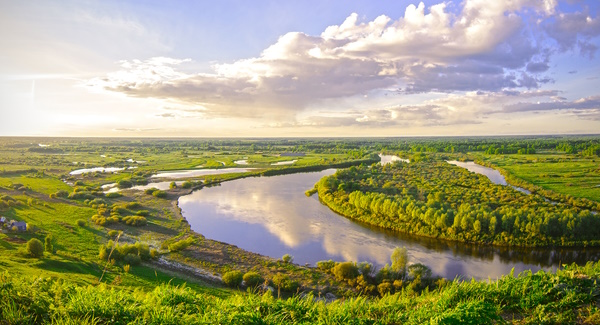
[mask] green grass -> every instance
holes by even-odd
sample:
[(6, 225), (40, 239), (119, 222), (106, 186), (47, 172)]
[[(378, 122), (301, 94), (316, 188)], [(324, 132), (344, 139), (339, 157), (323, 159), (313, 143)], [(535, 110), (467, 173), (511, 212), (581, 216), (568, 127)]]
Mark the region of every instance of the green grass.
[(326, 303), (310, 295), (306, 299), (297, 296), (287, 299), (276, 299), (269, 293), (221, 295), (217, 292), (197, 292), (183, 285), (161, 284), (151, 290), (145, 291), (116, 288), (110, 285), (80, 285), (48, 278), (13, 276), (7, 273), (0, 275), (0, 317), (10, 324), (25, 323), (34, 324), (67, 323), (124, 324), (484, 324), (597, 324), (600, 317), (598, 306), (600, 289), (597, 283), (600, 272), (600, 263), (591, 263), (583, 267), (571, 266), (553, 273), (541, 271), (537, 273), (525, 272), (516, 277), (508, 275), (496, 281), (451, 281), (435, 291), (425, 291), (419, 294), (407, 289), (397, 294), (373, 299), (359, 297)]
[(541, 187), (555, 192), (580, 198), (584, 198), (600, 202), (600, 158), (577, 157), (572, 155), (560, 154), (537, 154), (535, 155), (524, 155), (482, 156), (484, 160), (507, 171), (514, 176)]

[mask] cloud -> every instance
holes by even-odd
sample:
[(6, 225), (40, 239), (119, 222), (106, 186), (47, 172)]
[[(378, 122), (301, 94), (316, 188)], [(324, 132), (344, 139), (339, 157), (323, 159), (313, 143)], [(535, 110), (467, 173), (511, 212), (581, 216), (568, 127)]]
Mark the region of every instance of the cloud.
[[(488, 99), (510, 98), (504, 91), (513, 91), (521, 96), (528, 96), (522, 89), (535, 90), (554, 80), (542, 74), (549, 70), (553, 50), (545, 45), (548, 37), (561, 44), (561, 51), (577, 46), (582, 54), (591, 55), (595, 50), (589, 40), (598, 34), (598, 21), (582, 13), (568, 14), (557, 13), (557, 3), (553, 0), (511, 0), (503, 1), (465, 0), (455, 13), (444, 2), (427, 8), (423, 3), (407, 6), (403, 16), (395, 20), (383, 15), (369, 22), (360, 22), (358, 14), (352, 14), (339, 25), (329, 26), (319, 35), (315, 36), (293, 31), (282, 36), (257, 57), (213, 65), (211, 73), (182, 72), (180, 68), (190, 61), (160, 57), (147, 60), (121, 61), (122, 70), (88, 81), (89, 86), (137, 97), (163, 99), (183, 106), (202, 107), (201, 115), (208, 117), (265, 118), (277, 125), (355, 124), (360, 125), (396, 125), (402, 121), (428, 121), (422, 123), (464, 123), (478, 120), (459, 116), (446, 106), (433, 102), (418, 106), (389, 105), (396, 108), (368, 108), (342, 117), (336, 116), (298, 122), (296, 118), (300, 112), (313, 109), (325, 103), (336, 105), (344, 111), (342, 100), (387, 89), (401, 95), (424, 93), (444, 93), (467, 92), (462, 101), (486, 101), (469, 93), (494, 93)], [(586, 16), (583, 23), (576, 20)]]
[(550, 37), (556, 41), (561, 51), (565, 51), (578, 48), (581, 54), (586, 56), (593, 57), (597, 49), (595, 45), (591, 43), (591, 39), (600, 35), (600, 18), (591, 16), (586, 10), (572, 13), (561, 13), (557, 15), (550, 20), (545, 21), (543, 25), (544, 30)]
[(161, 128), (114, 128), (113, 131), (124, 132), (149, 132), (161, 130)]
[(572, 110), (575, 114), (580, 114), (586, 111), (598, 112), (600, 109), (600, 96), (592, 96), (588, 97), (582, 98), (574, 101), (558, 100), (543, 102), (521, 102), (504, 106), (502, 112), (517, 112), (540, 111), (568, 110)]

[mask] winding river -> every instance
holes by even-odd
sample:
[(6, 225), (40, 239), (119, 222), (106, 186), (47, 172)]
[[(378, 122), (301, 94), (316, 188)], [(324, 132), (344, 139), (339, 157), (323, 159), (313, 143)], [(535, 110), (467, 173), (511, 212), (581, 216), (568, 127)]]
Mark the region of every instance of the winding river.
[(411, 263), (422, 263), (429, 266), (435, 274), (451, 279), (456, 277), (495, 278), (509, 273), (513, 267), (516, 273), (526, 270), (555, 269), (559, 264), (572, 263), (584, 264), (588, 260), (598, 260), (600, 253), (599, 249), (512, 249), (464, 244), (417, 237), (384, 230), (355, 222), (336, 214), (319, 202), (317, 195), (308, 197), (303, 193), (312, 187), (321, 177), (333, 174), (335, 170), (329, 169), (321, 172), (295, 174), (269, 177), (255, 177), (226, 182), (218, 186), (196, 191), (179, 199), (179, 205), (193, 230), (208, 238), (232, 244), (246, 250), (277, 258), (285, 254), (292, 254), (295, 263), (314, 265), (317, 261), (331, 259), (338, 261), (368, 261), (380, 267), (390, 262), (390, 256), (394, 248), (405, 246), (408, 250)]

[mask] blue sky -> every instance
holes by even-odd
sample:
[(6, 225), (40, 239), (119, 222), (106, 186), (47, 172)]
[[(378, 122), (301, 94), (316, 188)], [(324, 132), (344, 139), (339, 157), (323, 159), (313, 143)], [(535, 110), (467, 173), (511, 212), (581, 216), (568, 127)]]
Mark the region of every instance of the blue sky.
[(0, 135), (113, 136), (373, 136), (598, 133), (600, 126), (599, 1), (514, 0), (500, 1), (469, 0), (461, 1), (182, 1), (0, 1)]

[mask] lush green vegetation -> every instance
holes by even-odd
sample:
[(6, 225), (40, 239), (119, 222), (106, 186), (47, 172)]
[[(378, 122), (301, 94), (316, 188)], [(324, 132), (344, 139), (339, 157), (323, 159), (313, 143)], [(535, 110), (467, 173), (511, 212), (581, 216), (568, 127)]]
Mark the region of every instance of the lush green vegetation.
[(326, 303), (316, 295), (298, 296), (284, 300), (275, 299), (269, 291), (264, 294), (238, 294), (225, 298), (195, 292), (184, 286), (161, 285), (148, 292), (117, 289), (103, 284), (82, 286), (69, 282), (45, 278), (30, 278), (11, 275), (7, 273), (0, 275), (0, 317), (8, 324), (30, 323), (35, 324), (243, 324), (401, 324), (495, 324), (502, 323), (525, 324), (597, 324), (600, 320), (600, 311), (598, 307), (600, 264), (596, 263), (581, 267), (571, 266), (554, 273), (539, 272), (534, 274), (526, 272), (517, 276), (507, 275), (496, 281), (469, 282), (457, 281), (447, 282), (439, 289), (417, 293), (408, 289), (376, 299), (360, 297)]
[[(176, 205), (177, 198), (194, 190), (243, 177), (266, 176), (334, 168), (347, 168), (318, 186), (320, 196), (337, 211), (377, 225), (426, 236), (474, 242), (521, 245), (563, 245), (596, 244), (598, 217), (584, 210), (597, 209), (600, 202), (600, 172), (597, 161), (600, 151), (600, 137), (569, 137), (327, 139), (119, 139), (0, 138), (0, 217), (26, 223), (26, 231), (4, 224), (0, 230), (0, 324), (239, 323), (437, 323), (600, 323), (598, 308), (598, 263), (582, 267), (572, 266), (558, 272), (506, 276), (495, 282), (446, 281), (432, 274), (428, 267), (419, 263), (409, 264), (406, 251), (395, 250), (390, 266), (377, 269), (368, 263), (321, 261), (316, 268), (296, 265), (290, 255), (278, 261), (224, 243), (212, 241), (192, 231)], [(156, 171), (229, 167), (255, 168), (249, 172), (184, 178), (166, 190), (150, 189), (143, 193), (130, 187), (153, 182)], [(474, 160), (500, 169), (511, 183), (532, 191), (537, 195), (525, 196), (507, 187), (493, 186), (485, 179), (439, 161), (446, 159)], [(378, 161), (378, 152), (394, 153), (416, 164), (366, 167)], [(76, 169), (95, 167), (118, 167), (119, 171), (69, 174)], [(119, 192), (106, 193), (102, 185), (115, 183)], [(402, 228), (396, 225), (399, 218), (405, 218)], [(555, 206), (544, 199), (562, 203)]]
[(424, 161), (407, 163), (398, 162), (384, 166), (377, 165), (354, 167), (337, 171), (334, 175), (325, 177), (316, 185), (320, 199), (332, 209), (348, 217), (385, 228), (413, 234), (469, 242), (477, 242), (504, 245), (537, 246), (544, 245), (598, 245), (600, 238), (600, 216), (589, 211), (563, 204), (554, 204), (537, 195), (526, 195), (510, 187), (492, 184), (487, 177), (469, 172), (465, 169), (438, 161)]

